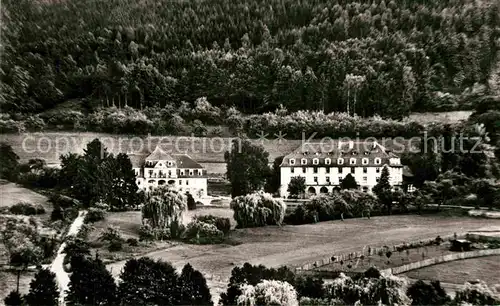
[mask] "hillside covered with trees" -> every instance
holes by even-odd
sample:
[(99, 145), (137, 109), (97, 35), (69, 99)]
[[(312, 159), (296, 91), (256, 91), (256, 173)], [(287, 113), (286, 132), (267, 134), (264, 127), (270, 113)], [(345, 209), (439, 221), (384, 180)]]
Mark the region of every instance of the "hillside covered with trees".
[(150, 106), (179, 106), (183, 100), (191, 104), (198, 98), (206, 97), (211, 104), (224, 109), (233, 106), (245, 113), (262, 113), (275, 110), (280, 104), (290, 111), (305, 110), (319, 110), (369, 116), (377, 115), (399, 119), (414, 111), (462, 109), (472, 107), (474, 96), (498, 95), (500, 78), (500, 2), (464, 0), (306, 0), (210, 0), (171, 1), (167, 0), (68, 0), (52, 1), (30, 0), (4, 0), (2, 4), (2, 48), (0, 104), (2, 111), (12, 113), (40, 113), (68, 100), (86, 101), (85, 105), (92, 107), (127, 106), (140, 109)]

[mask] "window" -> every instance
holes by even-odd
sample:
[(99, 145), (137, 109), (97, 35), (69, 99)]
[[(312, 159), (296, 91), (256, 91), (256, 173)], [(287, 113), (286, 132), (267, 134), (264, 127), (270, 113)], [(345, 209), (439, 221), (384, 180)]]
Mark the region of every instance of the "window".
[(295, 165), (295, 159), (289, 159), (289, 164), (291, 165)]
[(189, 170), (189, 175), (192, 176), (193, 174), (193, 170)]
[(380, 168), (376, 168), (376, 173), (380, 173)]
[(172, 175), (172, 171), (170, 170), (168, 170), (168, 175), (171, 176)]
[(367, 177), (365, 177), (367, 176), (363, 177), (363, 181), (366, 182), (367, 182)]
[(325, 164), (328, 165), (332, 164), (331, 163), (331, 159), (330, 158), (326, 158), (325, 160)]
[(314, 158), (313, 160), (313, 164), (316, 165), (320, 164), (319, 163), (319, 159), (318, 158)]
[(294, 173), (294, 167), (291, 167), (291, 173)]
[(344, 161), (343, 158), (338, 158), (337, 161), (338, 164), (341, 165), (342, 165)]
[(305, 173), (306, 173), (306, 167), (302, 167), (302, 172)]
[(351, 167), (351, 173), (354, 174), (355, 172), (355, 168), (353, 167)]
[(162, 164), (160, 163), (157, 165), (160, 167), (162, 167)]
[(172, 166), (173, 163), (170, 161), (166, 164), (168, 164), (168, 166)]
[(362, 160), (362, 164), (365, 165), (367, 165), (369, 163), (369, 159), (367, 158), (363, 158)]
[(318, 173), (318, 168), (316, 167), (314, 167), (313, 170), (314, 173)]
[(186, 185), (189, 185), (189, 180), (186, 180)]
[(341, 183), (343, 179), (342, 176), (340, 176), (338, 177), (339, 185)]
[(301, 158), (301, 163), (302, 165), (306, 165), (307, 163), (307, 159), (303, 158), (302, 160)]
[(318, 181), (318, 177), (315, 176), (314, 178), (314, 182), (317, 183)]
[(198, 175), (202, 176), (200, 175), (202, 175), (202, 171), (200, 168), (198, 171)]
[(326, 167), (326, 173), (330, 173), (330, 167)]
[(356, 164), (356, 159), (354, 158), (350, 158), (350, 164), (352, 165)]
[(338, 173), (341, 174), (343, 170), (343, 168), (342, 167), (338, 167)]
[(366, 174), (368, 169), (365, 167), (363, 169), (363, 173)]
[(180, 173), (182, 175), (184, 175), (185, 171), (184, 173), (184, 170), (181, 170)]
[(380, 177), (376, 177), (376, 182), (379, 182), (380, 181)]
[(375, 158), (374, 162), (376, 162), (374, 163), (378, 165), (381, 164), (381, 159), (379, 158)]
[(330, 177), (326, 177), (326, 182), (329, 183), (330, 183)]
[(179, 180), (179, 185), (182, 185), (182, 180)]
[(153, 175), (153, 170), (149, 170), (149, 177), (152, 177)]

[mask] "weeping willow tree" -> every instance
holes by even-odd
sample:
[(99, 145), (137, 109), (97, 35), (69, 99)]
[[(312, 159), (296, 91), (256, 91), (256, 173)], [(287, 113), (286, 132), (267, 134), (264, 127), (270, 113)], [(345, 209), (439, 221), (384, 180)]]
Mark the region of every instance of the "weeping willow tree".
[(150, 226), (155, 230), (165, 231), (172, 230), (172, 226), (181, 224), (183, 219), (183, 214), (187, 209), (187, 202), (184, 195), (175, 190), (170, 189), (166, 187), (159, 187), (147, 193), (145, 203), (142, 209), (142, 214), (143, 224), (146, 224)]
[(257, 227), (268, 225), (282, 225), (286, 210), (286, 205), (282, 200), (273, 198), (270, 194), (261, 192), (255, 193), (243, 196), (239, 196), (233, 199), (230, 205), (234, 212), (234, 218), (238, 224), (238, 228)]

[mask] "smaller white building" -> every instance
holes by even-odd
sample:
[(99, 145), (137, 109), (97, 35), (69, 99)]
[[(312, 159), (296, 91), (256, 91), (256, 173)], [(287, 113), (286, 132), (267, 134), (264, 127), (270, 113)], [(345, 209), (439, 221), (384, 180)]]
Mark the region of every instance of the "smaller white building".
[(136, 182), (139, 188), (143, 190), (151, 190), (156, 187), (166, 185), (181, 192), (189, 192), (195, 199), (203, 197), (207, 195), (207, 172), (201, 165), (185, 154), (170, 154), (166, 153), (158, 146), (151, 154), (147, 155), (128, 154), (136, 175)]

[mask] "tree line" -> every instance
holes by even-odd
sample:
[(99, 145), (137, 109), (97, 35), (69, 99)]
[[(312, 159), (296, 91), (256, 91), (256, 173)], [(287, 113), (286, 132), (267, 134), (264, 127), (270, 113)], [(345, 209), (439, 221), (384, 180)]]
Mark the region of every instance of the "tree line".
[(95, 106), (135, 107), (178, 105), (184, 100), (191, 104), (199, 97), (206, 97), (216, 106), (234, 106), (246, 113), (273, 111), (281, 104), (293, 111), (301, 109), (345, 112), (365, 116), (378, 114), (384, 117), (401, 118), (414, 111), (470, 107), (471, 99), (460, 94), (466, 89), (483, 85), (478, 95), (498, 94), (498, 49), (500, 4), (494, 0), (485, 4), (467, 0), (431, 1), (380, 0), (334, 1), (259, 0), (215, 1), (130, 1), (78, 0), (59, 1), (7, 0), (2, 4), (2, 50), (0, 107), (5, 111), (31, 113), (42, 112), (70, 99), (85, 99)]

